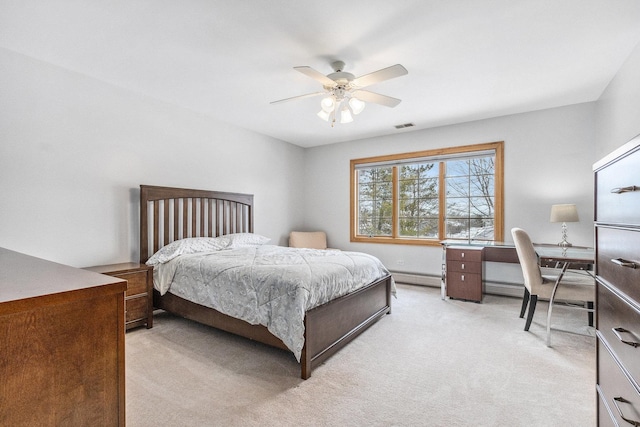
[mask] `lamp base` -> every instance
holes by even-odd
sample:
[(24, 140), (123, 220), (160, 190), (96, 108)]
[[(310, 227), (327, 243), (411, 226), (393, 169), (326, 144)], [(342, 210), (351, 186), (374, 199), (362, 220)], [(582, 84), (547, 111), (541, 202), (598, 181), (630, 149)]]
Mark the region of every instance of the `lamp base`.
[(562, 223), (562, 241), (558, 243), (558, 247), (559, 246), (565, 249), (572, 246), (572, 244), (567, 241), (567, 228), (566, 223)]

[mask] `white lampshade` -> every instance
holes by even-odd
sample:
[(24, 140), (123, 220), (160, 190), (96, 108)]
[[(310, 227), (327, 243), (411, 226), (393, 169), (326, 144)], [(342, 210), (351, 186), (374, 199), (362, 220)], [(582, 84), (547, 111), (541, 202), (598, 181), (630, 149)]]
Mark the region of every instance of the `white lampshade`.
[(349, 101), (349, 105), (354, 115), (355, 114), (356, 115), (362, 112), (365, 107), (365, 103), (362, 101), (356, 98), (352, 97)]
[(578, 214), (576, 204), (557, 204), (551, 206), (550, 222), (579, 222)]

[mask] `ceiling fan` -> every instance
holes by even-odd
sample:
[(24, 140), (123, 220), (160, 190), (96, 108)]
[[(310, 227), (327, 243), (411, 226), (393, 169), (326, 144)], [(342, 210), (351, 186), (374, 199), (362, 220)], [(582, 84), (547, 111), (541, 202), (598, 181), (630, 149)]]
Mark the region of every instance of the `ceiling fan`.
[(336, 115), (340, 113), (340, 123), (348, 123), (353, 121), (352, 113), (356, 115), (363, 111), (366, 102), (373, 103), (390, 107), (394, 107), (400, 103), (400, 99), (395, 98), (365, 90), (362, 88), (390, 79), (405, 75), (409, 72), (402, 65), (398, 64), (358, 77), (348, 72), (343, 71), (345, 65), (344, 61), (335, 61), (330, 64), (335, 72), (325, 75), (308, 66), (299, 66), (293, 68), (321, 83), (324, 90), (271, 102), (273, 104), (317, 96), (325, 95), (321, 102), (321, 109), (318, 115), (321, 119), (330, 122), (332, 127), (336, 121)]

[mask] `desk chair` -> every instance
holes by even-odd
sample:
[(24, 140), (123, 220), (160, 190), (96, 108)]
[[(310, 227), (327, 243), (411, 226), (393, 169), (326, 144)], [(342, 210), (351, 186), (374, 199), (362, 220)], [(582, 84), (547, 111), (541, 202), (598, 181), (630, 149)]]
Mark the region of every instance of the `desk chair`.
[[(586, 302), (591, 308), (595, 297), (595, 281), (593, 277), (587, 274), (565, 273), (563, 268), (562, 273), (553, 276), (547, 275), (542, 275), (534, 247), (527, 233), (519, 228), (513, 228), (511, 232), (514, 240), (519, 261), (521, 265), (524, 278), (524, 284), (525, 288), (520, 317), (523, 318), (528, 304), (529, 308), (524, 330), (528, 331), (532, 321), (538, 298), (549, 299), (547, 322), (547, 345), (550, 346), (550, 325), (552, 309), (556, 299), (564, 301), (577, 301)], [(593, 309), (576, 306), (571, 307), (578, 308), (590, 311), (589, 324), (593, 325)]]
[(312, 232), (308, 232), (292, 231), (289, 236), (289, 247), (299, 248), (322, 249), (327, 249), (326, 233), (321, 231)]

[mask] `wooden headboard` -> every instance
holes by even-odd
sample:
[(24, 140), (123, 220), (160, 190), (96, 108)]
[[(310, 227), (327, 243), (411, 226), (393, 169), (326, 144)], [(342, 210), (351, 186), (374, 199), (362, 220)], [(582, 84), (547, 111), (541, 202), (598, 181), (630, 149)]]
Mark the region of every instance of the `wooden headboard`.
[(140, 262), (144, 263), (157, 251), (162, 247), (176, 240), (189, 237), (215, 237), (228, 234), (244, 232), (253, 232), (253, 195), (236, 193), (141, 185), (140, 190)]

